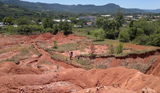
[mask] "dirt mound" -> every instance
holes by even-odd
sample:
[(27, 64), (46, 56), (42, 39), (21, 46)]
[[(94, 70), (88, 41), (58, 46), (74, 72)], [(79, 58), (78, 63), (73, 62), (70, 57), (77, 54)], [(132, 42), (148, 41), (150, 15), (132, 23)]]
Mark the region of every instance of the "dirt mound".
[[(107, 93), (105, 92), (114, 93), (120, 92), (127, 93), (132, 93), (136, 92), (141, 93), (144, 88), (146, 89), (146, 86), (148, 86), (150, 90), (155, 90), (156, 92), (160, 92), (160, 88), (159, 90), (160, 85), (158, 85), (160, 82), (160, 78), (150, 75), (146, 75), (142, 73), (141, 73), (137, 70), (132, 69), (128, 69), (121, 67), (116, 67), (118, 68), (102, 69), (94, 69), (87, 71), (83, 69), (79, 69), (75, 68), (67, 69), (60, 72), (54, 73), (53, 72), (45, 74), (33, 74), (13, 75), (9, 75), (1, 76), (0, 79), (0, 92), (9, 91), (20, 92), (20, 91), (24, 92), (28, 92), (51, 93), (51, 92), (56, 93), (68, 93), (72, 92), (83, 93), (92, 93), (96, 92), (101, 93)], [(19, 68), (18, 67), (11, 63), (3, 62), (4, 63), (0, 64), (1, 70), (3, 66), (7, 67), (11, 67), (10, 64), (14, 67)]]
[(8, 74), (40, 74), (44, 71), (41, 69), (35, 69), (27, 67), (26, 68), (22, 68), (15, 64), (16, 63), (10, 62), (4, 62), (0, 63), (0, 72)]
[(76, 85), (80, 86), (82, 88), (87, 88), (96, 86), (98, 83), (97, 78), (96, 78), (91, 74), (85, 70), (83, 69), (78, 69), (74, 68), (76, 69), (69, 69), (60, 73), (59, 74), (58, 79), (56, 80), (61, 81), (67, 81), (75, 84)]
[(118, 87), (122, 87), (120, 88), (125, 89), (138, 92), (139, 93), (140, 93), (145, 86), (151, 87), (149, 88), (156, 90), (154, 91), (160, 92), (160, 85), (158, 85), (160, 82), (160, 78), (155, 76), (150, 75), (146, 75), (142, 73), (137, 70), (132, 69), (128, 69), (121, 67), (117, 67), (119, 68), (112, 68), (105, 70), (98, 70), (94, 69), (89, 71), (91, 73), (99, 80), (99, 86), (106, 86), (110, 85)]
[[(16, 75), (4, 76), (0, 77), (0, 91), (1, 91), (5, 88), (14, 89), (12, 90), (19, 91), (20, 87), (23, 86), (29, 87), (32, 86), (32, 90), (35, 91), (37, 90), (33, 90), (33, 87), (39, 86), (39, 88), (45, 85), (50, 84), (50, 86), (52, 85), (53, 87), (47, 88), (51, 90), (52, 88), (56, 86), (59, 86), (59, 84), (64, 85), (68, 84), (68, 86), (72, 86), (74, 85), (76, 89), (82, 89), (91, 87), (95, 87), (96, 86), (98, 82), (96, 78), (91, 74), (86, 71), (87, 70), (79, 69), (68, 69), (64, 71), (63, 71), (58, 74), (51, 73), (45, 74), (36, 75), (34, 74)], [(69, 90), (70, 91), (72, 90), (68, 88), (66, 89), (68, 90), (60, 90), (65, 92)], [(57, 82), (65, 82), (63, 83), (55, 83)], [(50, 83), (52, 83), (55, 82), (53, 85)], [(58, 93), (62, 93), (64, 92), (60, 92)], [(65, 83), (68, 82), (70, 83)]]

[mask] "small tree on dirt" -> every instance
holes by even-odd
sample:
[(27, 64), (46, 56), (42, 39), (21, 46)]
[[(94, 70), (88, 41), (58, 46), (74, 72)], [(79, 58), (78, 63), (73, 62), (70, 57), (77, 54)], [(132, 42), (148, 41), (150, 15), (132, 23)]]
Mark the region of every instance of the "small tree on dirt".
[(55, 50), (57, 47), (57, 41), (53, 41), (54, 44), (53, 47)]
[(108, 53), (110, 54), (114, 54), (115, 51), (114, 50), (113, 44), (112, 43), (109, 47)]
[(118, 54), (123, 53), (123, 45), (120, 43), (116, 50), (117, 55)]
[(94, 55), (94, 53), (96, 49), (94, 45), (95, 44), (90, 44), (90, 47), (89, 54), (92, 58)]

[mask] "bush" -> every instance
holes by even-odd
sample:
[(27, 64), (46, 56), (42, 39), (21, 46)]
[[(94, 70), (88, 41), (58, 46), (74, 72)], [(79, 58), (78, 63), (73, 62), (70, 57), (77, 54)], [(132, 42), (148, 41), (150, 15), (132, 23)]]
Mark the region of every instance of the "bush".
[(32, 29), (27, 25), (21, 25), (23, 26), (18, 26), (17, 28), (17, 32), (22, 35), (25, 35), (23, 34), (27, 35), (32, 33)]
[(116, 50), (117, 55), (118, 54), (123, 53), (123, 45), (120, 43)]
[(160, 46), (160, 34), (155, 34), (154, 36), (154, 34), (150, 36), (150, 44), (154, 46)]
[(46, 28), (53, 28), (53, 20), (47, 17), (44, 19), (43, 20), (43, 27)]
[(133, 40), (133, 43), (141, 45), (149, 45), (150, 41), (150, 40), (149, 36), (146, 35), (142, 35), (137, 37)]
[(41, 26), (35, 25), (29, 25), (29, 28), (33, 31), (41, 31)]
[(16, 22), (17, 24), (18, 25), (27, 25), (31, 24), (31, 21), (28, 19), (24, 17), (19, 18)]
[(56, 49), (57, 47), (57, 41), (53, 41), (54, 43), (53, 48)]
[[(92, 32), (93, 35), (97, 38), (97, 36), (100, 40), (104, 40), (105, 36), (104, 30), (102, 29), (98, 29), (100, 30), (96, 30)], [(96, 39), (96, 40), (97, 40), (98, 39)]]
[(21, 35), (26, 34), (32, 34), (33, 31), (42, 31), (42, 30), (41, 26), (33, 25), (21, 25), (17, 27), (12, 27), (14, 26), (10, 25), (8, 27), (7, 25), (6, 31), (12, 34), (18, 33), (19, 34), (23, 34)]
[(114, 48), (112, 43), (109, 47), (108, 53), (110, 54), (114, 54)]
[(16, 29), (13, 29), (15, 28), (11, 25), (8, 25), (6, 29), (6, 31), (12, 34)]
[(129, 42), (129, 35), (127, 29), (126, 29), (122, 31), (120, 31), (119, 36), (119, 41), (122, 42)]
[(53, 34), (54, 33), (54, 29), (50, 28), (46, 28), (45, 31), (45, 32), (49, 32)]

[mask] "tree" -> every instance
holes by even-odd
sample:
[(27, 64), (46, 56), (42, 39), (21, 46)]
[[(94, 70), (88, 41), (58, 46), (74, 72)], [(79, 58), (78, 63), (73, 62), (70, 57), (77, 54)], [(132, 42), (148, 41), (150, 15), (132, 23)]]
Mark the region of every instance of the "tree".
[(55, 31), (58, 31), (58, 26), (56, 22), (53, 27)]
[(62, 18), (59, 23), (59, 30), (63, 30), (63, 23)]
[(18, 26), (17, 31), (19, 34), (23, 35), (27, 35), (32, 33), (32, 32), (31, 28), (27, 25), (21, 25), (23, 26)]
[(119, 30), (119, 29), (122, 25), (124, 22), (124, 16), (122, 12), (121, 13), (121, 9), (118, 9), (115, 15), (116, 15), (115, 18), (118, 24), (117, 25), (117, 30)]
[(102, 27), (103, 26), (103, 22), (104, 18), (102, 17), (98, 17), (96, 20), (96, 24), (98, 27)]
[(31, 21), (28, 19), (24, 17), (22, 17), (18, 19), (16, 23), (18, 24), (16, 25), (27, 25), (31, 24)]
[(128, 29), (126, 28), (127, 29), (122, 29), (124, 30), (120, 31), (119, 36), (119, 41), (122, 42), (129, 42), (129, 38)]
[(131, 41), (134, 40), (137, 35), (137, 28), (135, 27), (130, 27), (128, 32), (129, 34), (130, 39)]
[(0, 23), (2, 21), (2, 17), (0, 15)]
[(96, 42), (97, 40), (97, 38), (99, 34), (98, 31), (94, 31), (94, 35), (96, 38)]
[(43, 21), (43, 27), (46, 28), (53, 28), (53, 20), (48, 17), (46, 17)]
[(154, 34), (156, 35), (151, 35), (150, 38), (151, 45), (156, 46), (160, 46), (160, 34)]
[(133, 41), (133, 43), (141, 45), (149, 45), (150, 43), (150, 37), (144, 34), (141, 35), (136, 37)]
[(59, 29), (58, 30), (58, 26), (56, 22), (53, 27), (54, 31), (54, 33), (52, 34), (56, 35)]
[(12, 17), (6, 17), (3, 19), (3, 23), (5, 24), (9, 23), (7, 24), (12, 25), (14, 20), (16, 20)]
[(129, 27), (133, 27), (133, 24), (134, 20), (131, 20), (130, 24), (129, 22)]
[[(106, 18), (103, 22), (103, 29), (105, 32), (105, 37), (111, 39), (115, 39), (116, 36), (119, 37), (117, 36), (115, 31), (116, 31), (117, 24), (116, 21), (112, 20), (108, 20)], [(119, 33), (118, 32), (118, 34), (119, 34)]]
[(71, 17), (70, 19), (72, 23), (77, 24), (78, 22), (78, 21), (75, 17)]
[(65, 22), (64, 22), (62, 27), (64, 31), (65, 36), (66, 35), (69, 34), (72, 30), (72, 28), (68, 23), (66, 19)]
[(77, 24), (77, 25), (81, 25), (82, 28), (83, 26), (83, 22), (79, 21)]

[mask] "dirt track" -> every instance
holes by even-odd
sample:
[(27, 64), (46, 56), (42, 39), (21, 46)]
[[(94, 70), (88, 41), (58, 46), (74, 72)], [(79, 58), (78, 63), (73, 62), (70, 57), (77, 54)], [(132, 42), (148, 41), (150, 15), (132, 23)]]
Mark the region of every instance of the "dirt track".
[[(37, 36), (8, 36), (8, 38), (5, 36), (0, 36), (1, 40), (5, 40), (5, 42), (1, 42), (1, 47), (0, 51), (3, 52), (0, 54), (1, 60), (11, 59), (13, 57), (18, 59), (18, 65), (14, 63), (9, 61), (5, 61), (0, 64), (0, 92), (9, 93), (11, 92), (14, 93), (22, 92), (27, 93), (35, 92), (42, 93), (87, 93), (116, 93), (120, 92), (125, 93), (141, 93), (142, 90), (146, 91), (150, 91), (152, 93), (160, 93), (160, 78), (157, 76), (160, 76), (159, 71), (159, 54), (155, 54), (144, 57), (137, 56), (136, 58), (131, 57), (122, 59), (118, 58), (113, 58), (110, 66), (114, 68), (104, 69), (96, 69), (86, 70), (72, 66), (63, 62), (58, 61), (51, 59), (51, 54), (38, 47), (36, 44), (38, 42), (45, 43), (48, 48), (53, 42), (55, 40), (59, 41), (58, 45), (69, 43), (76, 43), (80, 41), (86, 37), (80, 37), (73, 35), (65, 36), (59, 33), (55, 36), (48, 33)], [(116, 67), (128, 60), (130, 65), (130, 63), (139, 62), (146, 64), (154, 57), (154, 62), (151, 66), (146, 73), (149, 75), (147, 75), (142, 73), (137, 70), (133, 69), (127, 69), (123, 67)], [(101, 45), (97, 45), (97, 53), (100, 53), (105, 50), (108, 46)], [(95, 62), (100, 63), (108, 58), (97, 58)], [(33, 45), (27, 49), (30, 51), (27, 51), (22, 47)], [(35, 50), (42, 54), (39, 57)], [(21, 52), (27, 55), (19, 55)], [(67, 52), (63, 54), (67, 56)], [(23, 57), (20, 60), (19, 57)], [(76, 53), (79, 54), (79, 52)]]

